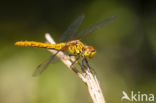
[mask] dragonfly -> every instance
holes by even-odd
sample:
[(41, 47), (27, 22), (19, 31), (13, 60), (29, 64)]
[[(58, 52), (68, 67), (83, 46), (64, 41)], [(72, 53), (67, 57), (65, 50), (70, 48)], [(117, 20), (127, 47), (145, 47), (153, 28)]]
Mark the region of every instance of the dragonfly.
[[(81, 57), (81, 62), (80, 64), (83, 71), (84, 71), (84, 66), (85, 68), (84, 62), (88, 68), (91, 68), (88, 63), (88, 59), (89, 59), (93, 58), (96, 53), (95, 47), (86, 45), (82, 42), (81, 43), (82, 38), (83, 38), (92, 32), (101, 27), (107, 24), (115, 19), (115, 17), (112, 17), (105, 20), (101, 22), (91, 26), (77, 33), (77, 31), (84, 18), (84, 15), (80, 15), (67, 29), (63, 34), (61, 38), (60, 39), (59, 43), (53, 44), (40, 42), (32, 41), (18, 41), (14, 44), (17, 46), (34, 47), (44, 48), (58, 51), (53, 55), (45, 62), (44, 62), (38, 66), (33, 74), (33, 76), (36, 76), (42, 73), (54, 59), (60, 51), (67, 52), (71, 57), (71, 55), (76, 57), (75, 61), (73, 61), (70, 67), (72, 67)], [(74, 38), (76, 39), (73, 39)]]

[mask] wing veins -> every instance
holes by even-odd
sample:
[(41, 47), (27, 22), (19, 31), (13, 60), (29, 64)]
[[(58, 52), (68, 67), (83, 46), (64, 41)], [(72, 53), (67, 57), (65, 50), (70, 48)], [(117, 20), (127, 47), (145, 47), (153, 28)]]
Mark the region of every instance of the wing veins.
[(38, 66), (34, 72), (32, 76), (34, 77), (40, 74), (44, 71), (45, 71), (49, 64), (53, 61), (55, 56), (60, 52), (58, 51), (53, 55), (46, 61), (39, 65)]
[(76, 38), (80, 39), (86, 36), (90, 33), (103, 26), (107, 24), (115, 19), (115, 17), (111, 17), (111, 18), (105, 20), (101, 22), (87, 28), (83, 30), (78, 33)]
[(82, 22), (84, 18), (84, 15), (80, 15), (67, 29), (63, 34), (61, 38), (60, 37), (60, 41), (66, 41), (70, 39), (72, 39), (72, 38), (77, 31), (77, 30)]

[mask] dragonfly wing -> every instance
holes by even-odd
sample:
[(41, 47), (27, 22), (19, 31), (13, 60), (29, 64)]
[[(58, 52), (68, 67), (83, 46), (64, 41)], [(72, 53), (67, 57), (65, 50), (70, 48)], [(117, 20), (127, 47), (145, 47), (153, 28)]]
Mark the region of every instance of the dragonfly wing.
[(38, 66), (34, 72), (32, 76), (36, 76), (40, 74), (45, 70), (46, 70), (46, 69), (50, 63), (54, 60), (54, 57), (60, 52), (58, 51), (53, 55), (49, 58), (49, 59)]
[(107, 24), (113, 20), (115, 19), (115, 17), (111, 17), (111, 18), (105, 20), (101, 22), (87, 28), (83, 30), (78, 33), (76, 38), (80, 39), (84, 37), (90, 33), (103, 26)]
[(62, 41), (66, 41), (72, 38), (72, 37), (76, 32), (82, 22), (84, 18), (84, 15), (80, 15), (67, 29), (63, 34), (61, 38), (60, 39), (60, 43)]

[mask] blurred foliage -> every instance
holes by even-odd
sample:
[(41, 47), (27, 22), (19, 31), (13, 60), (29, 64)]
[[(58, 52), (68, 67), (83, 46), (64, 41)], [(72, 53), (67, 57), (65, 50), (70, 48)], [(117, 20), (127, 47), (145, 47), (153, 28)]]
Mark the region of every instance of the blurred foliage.
[(85, 19), (80, 28), (81, 30), (89, 26), (112, 16), (116, 16), (117, 19), (98, 30), (92, 33), (87, 37), (83, 39), (84, 43), (94, 46), (97, 50), (96, 57), (89, 61), (90, 65), (97, 70), (95, 70), (99, 79), (107, 103), (120, 103), (123, 90), (130, 92), (131, 90), (138, 91), (145, 93), (152, 93), (156, 94), (156, 80), (155, 82), (156, 74), (156, 33), (156, 13), (155, 15), (156, 8), (152, 0), (145, 1), (147, 0), (62, 0), (40, 1), (4, 1), (0, 3), (0, 36), (1, 34), (0, 43), (0, 103), (73, 103), (90, 103), (92, 102), (86, 87), (77, 77), (73, 72), (68, 70), (66, 66), (60, 62), (56, 62), (49, 66), (49, 68), (40, 76), (33, 78), (31, 75), (38, 64), (47, 59), (51, 54), (44, 49), (34, 48), (15, 47), (14, 45), (15, 41), (24, 40), (45, 41), (44, 34), (50, 32), (57, 42), (58, 39), (72, 21), (81, 14), (85, 14)]

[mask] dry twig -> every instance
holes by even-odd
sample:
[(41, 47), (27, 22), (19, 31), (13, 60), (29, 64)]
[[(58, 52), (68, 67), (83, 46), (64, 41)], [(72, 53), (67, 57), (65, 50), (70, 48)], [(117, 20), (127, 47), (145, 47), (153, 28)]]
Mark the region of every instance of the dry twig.
[[(89, 68), (86, 69), (85, 72), (81, 73), (73, 66), (73, 68), (70, 68), (70, 65), (73, 63), (69, 60), (73, 60), (76, 58), (72, 58), (66, 55), (62, 52), (60, 51), (57, 55), (57, 57), (61, 59), (61, 60), (69, 69), (74, 71), (77, 75), (87, 86), (91, 97), (94, 103), (105, 103), (104, 97), (102, 93), (102, 91), (100, 87), (99, 83), (96, 77), (96, 76), (91, 73)], [(46, 33), (45, 36), (46, 39), (49, 43), (54, 44), (55, 44), (55, 42), (51, 36), (49, 35), (51, 34)], [(54, 54), (55, 53), (57, 52), (55, 50), (51, 50), (49, 49), (50, 52)]]

